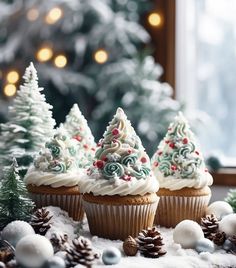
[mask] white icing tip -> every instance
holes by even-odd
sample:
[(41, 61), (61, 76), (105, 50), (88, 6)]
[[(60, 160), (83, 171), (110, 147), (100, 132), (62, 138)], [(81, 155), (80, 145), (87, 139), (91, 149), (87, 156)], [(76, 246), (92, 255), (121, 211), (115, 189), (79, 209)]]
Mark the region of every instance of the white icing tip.
[(121, 117), (126, 117), (125, 113), (122, 108), (118, 107), (116, 112), (116, 116)]

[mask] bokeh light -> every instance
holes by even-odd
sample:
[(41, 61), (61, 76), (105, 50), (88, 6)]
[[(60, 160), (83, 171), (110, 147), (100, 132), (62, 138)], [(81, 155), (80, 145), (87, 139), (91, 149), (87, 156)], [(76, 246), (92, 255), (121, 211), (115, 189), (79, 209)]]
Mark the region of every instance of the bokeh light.
[(10, 97), (14, 96), (15, 95), (17, 90), (15, 85), (11, 84), (6, 84), (8, 85), (5, 85), (3, 92), (5, 96)]
[(149, 13), (148, 20), (149, 24), (154, 27), (157, 27), (161, 25), (162, 21), (161, 15), (159, 13), (155, 12), (154, 12), (150, 14)]
[(67, 63), (67, 59), (66, 56), (62, 55), (59, 55), (55, 57), (54, 62), (55, 66), (59, 68), (61, 68), (65, 67)]
[(47, 24), (54, 24), (63, 16), (63, 12), (61, 8), (59, 7), (55, 7), (51, 9), (46, 16), (45, 20)]
[(101, 64), (105, 63), (108, 59), (108, 55), (107, 51), (104, 50), (104, 49), (100, 49), (96, 51), (94, 55), (94, 58), (97, 63)]
[(39, 49), (36, 55), (37, 60), (41, 62), (45, 62), (51, 59), (53, 55), (53, 52), (51, 48), (49, 47), (43, 47)]
[(13, 70), (11, 71), (9, 71), (6, 77), (6, 78), (9, 83), (14, 84), (19, 80), (19, 75), (17, 71)]

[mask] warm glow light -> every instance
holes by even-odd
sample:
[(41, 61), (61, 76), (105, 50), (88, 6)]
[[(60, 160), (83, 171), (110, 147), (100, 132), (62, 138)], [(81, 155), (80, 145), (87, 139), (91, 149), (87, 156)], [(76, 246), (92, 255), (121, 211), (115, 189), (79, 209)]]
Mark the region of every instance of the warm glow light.
[(51, 9), (46, 16), (45, 20), (47, 24), (53, 24), (57, 22), (62, 16), (63, 14), (62, 9), (58, 7), (55, 7)]
[(54, 59), (54, 63), (56, 67), (61, 68), (65, 67), (67, 63), (67, 58), (63, 55), (59, 55), (55, 57), (57, 58)]
[(108, 54), (105, 50), (101, 49), (100, 49), (96, 51), (94, 55), (94, 58), (97, 63), (101, 64), (105, 63), (108, 59)]
[(159, 14), (156, 12), (152, 13), (148, 16), (148, 21), (150, 25), (156, 27), (160, 26), (161, 22), (162, 22), (162, 18), (161, 18), (160, 14)]
[(4, 91), (4, 95), (8, 97), (11, 97), (15, 95), (17, 90), (15, 85), (11, 84), (7, 84), (6, 86), (5, 84)]
[(28, 10), (27, 15), (27, 19), (30, 21), (35, 21), (39, 16), (39, 11), (35, 8), (31, 8), (33, 9)]
[(19, 79), (19, 75), (18, 72), (13, 70), (14, 71), (10, 71), (7, 75), (7, 77), (6, 77), (8, 82), (12, 84), (16, 83)]
[(45, 62), (51, 59), (53, 55), (53, 52), (51, 48), (49, 47), (43, 47), (40, 49), (39, 50), (36, 55), (36, 58), (39, 60), (37, 61), (44, 62)]

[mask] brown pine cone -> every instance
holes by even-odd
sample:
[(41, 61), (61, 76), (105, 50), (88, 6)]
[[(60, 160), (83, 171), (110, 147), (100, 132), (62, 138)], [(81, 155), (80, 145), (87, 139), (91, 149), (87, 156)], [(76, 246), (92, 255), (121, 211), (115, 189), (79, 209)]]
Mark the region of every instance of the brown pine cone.
[(34, 229), (36, 234), (45, 235), (47, 232), (51, 227), (50, 221), (52, 218), (49, 211), (45, 208), (40, 208), (42, 209), (37, 209), (33, 215), (30, 223), (33, 228)]
[(83, 265), (88, 268), (91, 268), (95, 261), (95, 260), (99, 258), (99, 255), (93, 251), (91, 244), (91, 242), (87, 239), (81, 236), (78, 238), (73, 240), (72, 242), (72, 246), (67, 250), (66, 261), (67, 267), (73, 267), (79, 264)]
[(137, 238), (137, 241), (139, 245), (139, 249), (141, 253), (144, 257), (153, 258), (157, 258), (161, 256), (166, 254), (166, 251), (162, 249), (162, 247), (164, 244), (162, 241), (163, 239), (160, 233), (155, 226), (151, 228), (146, 229), (148, 230), (142, 230), (139, 234)]
[(218, 220), (214, 214), (210, 214), (212, 215), (206, 215), (206, 217), (201, 218), (201, 224), (200, 224), (204, 234), (205, 238), (209, 238), (207, 239), (213, 240), (214, 234), (218, 232), (219, 223)]
[(61, 235), (56, 233), (53, 233), (51, 236), (50, 241), (53, 247), (54, 251), (54, 253), (58, 252), (59, 251), (66, 251), (66, 248), (67, 250), (69, 246), (68, 241), (68, 235), (66, 234)]
[(226, 234), (223, 232), (218, 232), (214, 234), (213, 237), (212, 241), (218, 246), (222, 246), (224, 243), (226, 239)]
[(123, 246), (124, 253), (128, 256), (135, 256), (137, 254), (138, 248), (138, 244), (135, 239), (131, 236), (127, 236), (129, 237), (124, 241)]
[(14, 252), (13, 254), (12, 250), (8, 249), (1, 249), (0, 252), (0, 262), (2, 262), (6, 264), (8, 262), (14, 258)]

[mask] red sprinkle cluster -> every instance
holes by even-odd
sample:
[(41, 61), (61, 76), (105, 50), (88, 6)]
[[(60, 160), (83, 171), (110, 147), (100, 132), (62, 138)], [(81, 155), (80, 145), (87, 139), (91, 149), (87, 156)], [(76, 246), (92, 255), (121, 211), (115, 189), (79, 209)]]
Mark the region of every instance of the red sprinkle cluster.
[(102, 169), (104, 166), (104, 161), (100, 160), (97, 160), (94, 164), (98, 169)]

